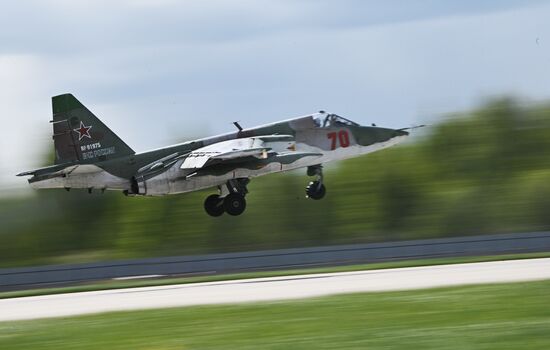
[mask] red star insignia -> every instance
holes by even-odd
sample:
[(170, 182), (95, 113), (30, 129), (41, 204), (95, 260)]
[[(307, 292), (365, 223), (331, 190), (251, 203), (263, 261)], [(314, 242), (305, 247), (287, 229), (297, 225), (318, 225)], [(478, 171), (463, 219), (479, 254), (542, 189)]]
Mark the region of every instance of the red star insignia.
[(80, 121), (80, 127), (72, 130), (76, 131), (75, 132), (79, 133), (79, 142), (82, 138), (86, 137), (91, 139), (90, 133), (89, 132), (92, 127), (91, 125), (86, 127), (82, 121)]

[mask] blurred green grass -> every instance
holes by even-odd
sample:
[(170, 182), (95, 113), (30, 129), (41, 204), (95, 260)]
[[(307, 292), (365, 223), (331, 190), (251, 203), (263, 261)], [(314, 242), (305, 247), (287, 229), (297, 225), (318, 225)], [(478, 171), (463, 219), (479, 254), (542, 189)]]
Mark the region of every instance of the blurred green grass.
[(0, 323), (0, 348), (4, 350), (13, 349), (232, 349), (484, 349), (550, 349), (550, 313), (549, 302), (550, 281), (537, 282), (473, 286), (401, 292), (354, 294), (281, 302), (182, 308), (113, 313), (79, 317)]

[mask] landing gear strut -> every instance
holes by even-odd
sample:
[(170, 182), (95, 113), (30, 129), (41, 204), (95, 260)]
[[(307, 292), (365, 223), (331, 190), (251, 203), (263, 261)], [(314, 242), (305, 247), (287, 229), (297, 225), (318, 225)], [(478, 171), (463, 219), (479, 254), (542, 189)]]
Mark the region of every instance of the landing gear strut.
[(317, 177), (315, 181), (311, 181), (306, 188), (306, 197), (315, 200), (320, 200), (325, 196), (326, 192), (326, 188), (323, 183), (323, 176), (322, 165), (317, 165), (313, 166), (309, 166), (307, 169), (307, 176), (315, 176)]
[(248, 192), (246, 185), (249, 183), (249, 179), (245, 178), (235, 179), (229, 180), (224, 186), (218, 186), (220, 194), (214, 194), (207, 197), (204, 203), (204, 208), (208, 215), (215, 217), (221, 216), (225, 212), (230, 215), (237, 216), (243, 213), (246, 208), (246, 203), (245, 196)]

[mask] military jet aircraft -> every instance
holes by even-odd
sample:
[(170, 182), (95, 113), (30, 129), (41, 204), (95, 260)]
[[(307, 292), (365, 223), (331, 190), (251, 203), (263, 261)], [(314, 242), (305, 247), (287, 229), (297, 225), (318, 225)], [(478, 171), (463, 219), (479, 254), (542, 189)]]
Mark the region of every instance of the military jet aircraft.
[(323, 163), (355, 157), (395, 145), (409, 135), (408, 129), (391, 129), (372, 126), (363, 126), (342, 117), (324, 111), (252, 128), (243, 128), (238, 122), (234, 123), (237, 131), (215, 136), (191, 141), (141, 153), (135, 152), (70, 93), (52, 97), (53, 117), (53, 136), (55, 151), (55, 165), (21, 173), (17, 176), (33, 176), (28, 180), (32, 188), (44, 188), (87, 189), (90, 194), (94, 190), (119, 190), (128, 196), (157, 196), (182, 193), (217, 187), (218, 193), (208, 196), (204, 203), (204, 210), (211, 216), (217, 217), (225, 213), (234, 216), (242, 214), (246, 207), (247, 185), (252, 177), (307, 167), (307, 175), (316, 178), (306, 186), (306, 197), (315, 200), (323, 199), (326, 190), (323, 180)]

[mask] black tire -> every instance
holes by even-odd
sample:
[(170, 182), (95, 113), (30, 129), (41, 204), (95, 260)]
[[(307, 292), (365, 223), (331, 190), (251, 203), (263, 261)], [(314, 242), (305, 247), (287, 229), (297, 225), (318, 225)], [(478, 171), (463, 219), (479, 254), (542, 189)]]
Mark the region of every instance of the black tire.
[(246, 201), (243, 195), (236, 193), (231, 193), (224, 198), (223, 206), (225, 210), (228, 214), (233, 216), (237, 216), (243, 213), (246, 208)]
[(224, 211), (225, 211), (223, 203), (223, 199), (218, 196), (220, 195), (214, 194), (207, 197), (204, 203), (204, 208), (207, 214), (213, 217), (218, 217), (222, 215), (223, 215)]
[(318, 181), (314, 181), (309, 183), (309, 184), (306, 188), (306, 193), (307, 197), (312, 199), (315, 200), (319, 200), (323, 198), (325, 196), (326, 192), (326, 188), (323, 184)]

